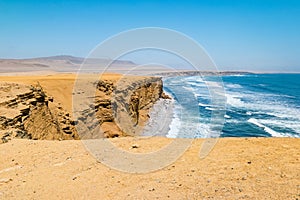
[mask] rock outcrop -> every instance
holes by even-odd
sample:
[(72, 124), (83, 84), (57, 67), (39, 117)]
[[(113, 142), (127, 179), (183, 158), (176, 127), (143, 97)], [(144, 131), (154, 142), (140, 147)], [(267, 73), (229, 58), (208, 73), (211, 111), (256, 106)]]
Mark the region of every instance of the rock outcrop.
[(0, 137), (2, 142), (6, 142), (11, 138), (15, 137), (19, 138), (60, 140), (67, 139), (77, 139), (78, 137), (75, 128), (74, 129), (75, 122), (70, 119), (70, 114), (63, 110), (63, 108), (58, 104), (53, 102), (53, 98), (46, 95), (41, 86), (38, 85), (34, 86), (30, 86), (14, 83), (0, 83), (0, 94), (1, 98), (0, 107)]
[(39, 84), (31, 86), (14, 83), (0, 83), (0, 137), (2, 142), (6, 142), (11, 138), (17, 137), (17, 138), (40, 139), (55, 140), (78, 139), (81, 137), (88, 138), (93, 138), (93, 135), (79, 136), (76, 130), (76, 124), (80, 122), (86, 125), (89, 131), (100, 125), (102, 134), (101, 137), (108, 137), (131, 136), (138, 135), (149, 118), (148, 112), (152, 105), (160, 98), (170, 98), (162, 92), (162, 78), (152, 77), (127, 77), (119, 80), (101, 80), (95, 83), (96, 91), (93, 104), (89, 105), (90, 109), (83, 110), (78, 121), (73, 120), (71, 114), (66, 111), (61, 104), (47, 94)]
[[(114, 116), (115, 120), (122, 132), (132, 136), (139, 135), (143, 129), (143, 127), (149, 118), (148, 114), (149, 110), (158, 99), (166, 95), (164, 95), (162, 87), (163, 85), (161, 78), (157, 77), (149, 77), (136, 80), (120, 80), (112, 98), (113, 103), (112, 106), (114, 111)], [(127, 84), (123, 83), (126, 82)]]
[[(96, 95), (94, 105), (89, 105), (90, 109), (82, 110), (79, 121), (82, 125), (86, 126), (84, 133), (81, 137), (88, 138), (108, 137), (131, 136), (139, 135), (143, 128), (143, 127), (149, 118), (148, 111), (159, 98), (171, 98), (163, 93), (163, 84), (161, 78), (157, 77), (124, 77), (118, 81), (104, 80), (100, 80), (96, 85)], [(100, 123), (101, 131), (94, 131), (97, 127)]]

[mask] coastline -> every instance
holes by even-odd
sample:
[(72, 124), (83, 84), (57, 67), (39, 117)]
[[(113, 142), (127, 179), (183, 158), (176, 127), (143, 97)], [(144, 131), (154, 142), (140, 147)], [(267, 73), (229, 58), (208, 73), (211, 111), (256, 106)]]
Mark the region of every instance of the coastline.
[[(98, 134), (95, 137), (110, 137), (127, 136), (137, 134), (148, 119), (148, 111), (157, 100), (165, 97), (163, 93), (161, 79), (157, 77), (125, 76), (120, 74), (104, 73), (100, 78), (98, 74), (84, 74), (79, 77), (72, 73), (64, 74), (41, 74), (13, 76), (0, 76), (2, 97), (1, 109), (4, 110), (2, 118), (1, 135), (7, 135), (6, 131), (12, 131), (9, 135), (14, 135), (21, 131), (23, 135), (27, 133), (26, 138), (41, 139), (77, 139), (80, 137), (94, 137), (91, 135), (78, 135), (75, 129), (76, 123), (83, 123), (92, 126), (100, 124), (102, 136)], [(74, 100), (80, 102), (83, 97), (90, 98), (84, 94), (93, 95), (94, 100), (90, 102), (87, 110), (82, 107), (75, 108)], [(51, 129), (42, 134), (36, 133), (36, 128), (32, 128), (37, 122), (42, 129), (51, 126)], [(96, 87), (93, 86), (94, 91), (90, 93), (85, 87), (92, 80), (96, 81)], [(77, 111), (82, 113), (78, 119), (72, 119)], [(120, 105), (117, 108), (111, 107), (116, 103)], [(128, 116), (131, 123), (127, 123), (127, 118), (121, 116)], [(80, 79), (79, 84), (75, 85), (77, 79)], [(33, 90), (41, 91), (36, 93)], [(79, 87), (83, 87), (81, 92)], [(80, 99), (75, 99), (77, 95)], [(34, 96), (44, 96), (42, 98)], [(117, 123), (122, 126), (117, 127)], [(4, 137), (3, 141), (8, 141)], [(75, 91), (73, 87), (77, 87)]]
[[(31, 140), (14, 138), (7, 143), (0, 144), (0, 199), (13, 199), (21, 197), (25, 199), (47, 199), (51, 198), (64, 199), (78, 199), (82, 197), (90, 199), (138, 199), (145, 198), (178, 199), (178, 197), (185, 199), (202, 199), (206, 198), (215, 199), (225, 198), (230, 199), (252, 199), (264, 197), (271, 199), (294, 199), (299, 198), (300, 194), (299, 174), (297, 169), (300, 169), (300, 138), (230, 138), (219, 138), (217, 144), (205, 159), (199, 159), (199, 150), (205, 139), (194, 139), (190, 148), (174, 163), (164, 168), (148, 174), (133, 174), (116, 171), (98, 162), (88, 151), (80, 140)], [(61, 74), (0, 77), (0, 81), (18, 82), (26, 84), (33, 84), (38, 80), (66, 109), (71, 111), (72, 88), (75, 74), (69, 73)], [(174, 140), (180, 141), (182, 139), (161, 137), (157, 134), (151, 137), (123, 137), (107, 139), (120, 149), (137, 154), (155, 152), (167, 145)], [(157, 119), (173, 120), (173, 110), (166, 109), (166, 114)], [(154, 106), (154, 113), (160, 110), (166, 104), (157, 102)], [(113, 81), (120, 77), (116, 74), (108, 74)], [(171, 127), (163, 126), (161, 130), (166, 131)]]

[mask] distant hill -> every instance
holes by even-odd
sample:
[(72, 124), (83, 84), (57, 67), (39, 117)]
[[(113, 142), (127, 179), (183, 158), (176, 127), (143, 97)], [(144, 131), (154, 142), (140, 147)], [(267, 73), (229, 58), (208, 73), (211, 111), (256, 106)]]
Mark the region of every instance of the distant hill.
[(82, 63), (85, 62), (85, 67), (87, 67), (90, 71), (94, 69), (98, 69), (100, 67), (104, 67), (104, 63), (112, 62), (112, 67), (123, 68), (129, 66), (135, 66), (136, 64), (131, 61), (123, 60), (115, 60), (95, 58), (86, 59), (81, 57), (76, 57), (68, 55), (56, 55), (58, 56), (43, 57), (24, 59), (0, 59), (0, 73), (23, 72), (46, 71), (70, 72), (77, 71)]
[[(111, 72), (124, 74), (145, 75), (154, 75), (169, 76), (178, 75), (178, 71), (182, 75), (199, 75), (199, 72), (189, 69), (184, 68), (175, 70), (158, 65), (153, 64), (151, 65), (139, 65), (131, 61), (127, 60), (114, 60), (103, 58), (91, 58), (87, 59), (80, 57), (76, 57), (68, 55), (56, 55), (58, 56), (43, 57), (23, 59), (0, 59), (0, 73), (13, 73), (26, 72), (30, 73), (39, 72), (71, 72), (75, 73), (79, 71), (84, 73), (105, 72)], [(220, 72), (219, 75), (234, 74), (244, 74), (249, 72), (236, 71), (238, 72), (230, 71), (226, 72)], [(201, 71), (201, 74), (211, 74), (212, 72)], [(107, 63), (111, 63), (109, 67), (107, 67)], [(81, 66), (84, 61), (84, 67)]]
[[(88, 63), (101, 63), (109, 61), (111, 61), (110, 59), (98, 58), (90, 58), (86, 60), (85, 59), (85, 58), (80, 57), (76, 57), (68, 55), (59, 55), (57, 56), (44, 57), (34, 58), (37, 60), (52, 60), (69, 61), (70, 63), (77, 64), (82, 64), (84, 61)], [(131, 61), (125, 60), (114, 60), (113, 63), (118, 64), (130, 64), (135, 65), (135, 63)]]

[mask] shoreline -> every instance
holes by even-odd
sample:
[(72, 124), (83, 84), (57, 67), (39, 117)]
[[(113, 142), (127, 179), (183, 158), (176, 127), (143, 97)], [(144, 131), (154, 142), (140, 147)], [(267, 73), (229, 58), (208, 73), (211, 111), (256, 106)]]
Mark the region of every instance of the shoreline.
[[(232, 199), (258, 199), (264, 197), (272, 199), (295, 199), (300, 197), (300, 175), (298, 171), (300, 167), (300, 138), (275, 138), (253, 137), (249, 138), (228, 137), (216, 139), (218, 141), (206, 158), (200, 160), (199, 153), (201, 147), (206, 139), (191, 139), (191, 146), (173, 163), (168, 166), (153, 172), (144, 174), (135, 174), (118, 171), (107, 166), (96, 160), (88, 151), (81, 140), (48, 140), (12, 139), (7, 143), (0, 144), (0, 199), (15, 199), (21, 197), (25, 199), (78, 199), (82, 197), (86, 199), (173, 199), (219, 199), (223, 198)], [(4, 77), (0, 76), (0, 81), (20, 82), (28, 84), (32, 84), (38, 81), (49, 91), (54, 98), (71, 111), (70, 105), (75, 74), (60, 74), (58, 75), (19, 76)], [(135, 154), (150, 154), (158, 151), (174, 141), (180, 141), (185, 139), (163, 137), (150, 135), (142, 137), (124, 137), (105, 139), (111, 142), (117, 149)], [(157, 121), (167, 116), (165, 120), (172, 120), (174, 108), (171, 110), (167, 110), (165, 115), (160, 116)], [(154, 111), (162, 111), (161, 107), (166, 105), (157, 103), (157, 109), (154, 105)], [(111, 74), (111, 79), (117, 79), (121, 75)], [(162, 126), (161, 130), (168, 130), (169, 126)], [(146, 163), (134, 163), (142, 165)]]

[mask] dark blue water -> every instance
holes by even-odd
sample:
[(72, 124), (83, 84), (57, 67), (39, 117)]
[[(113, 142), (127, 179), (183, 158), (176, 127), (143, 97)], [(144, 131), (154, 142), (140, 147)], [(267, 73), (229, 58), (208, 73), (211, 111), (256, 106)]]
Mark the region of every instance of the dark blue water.
[[(220, 132), (220, 137), (300, 137), (300, 74), (253, 74), (249, 75), (241, 75), (225, 76), (221, 77), (223, 82), (226, 108), (224, 114), (224, 125)], [(171, 125), (171, 129), (168, 135), (171, 137), (208, 137), (211, 130), (209, 127), (215, 122), (212, 119), (212, 113), (218, 111), (219, 108), (212, 104), (212, 98), (211, 93), (207, 87), (210, 77), (191, 76), (189, 77), (173, 77), (164, 79), (164, 89), (173, 96), (175, 100), (174, 121)], [(186, 128), (180, 130), (180, 128), (185, 124)]]

